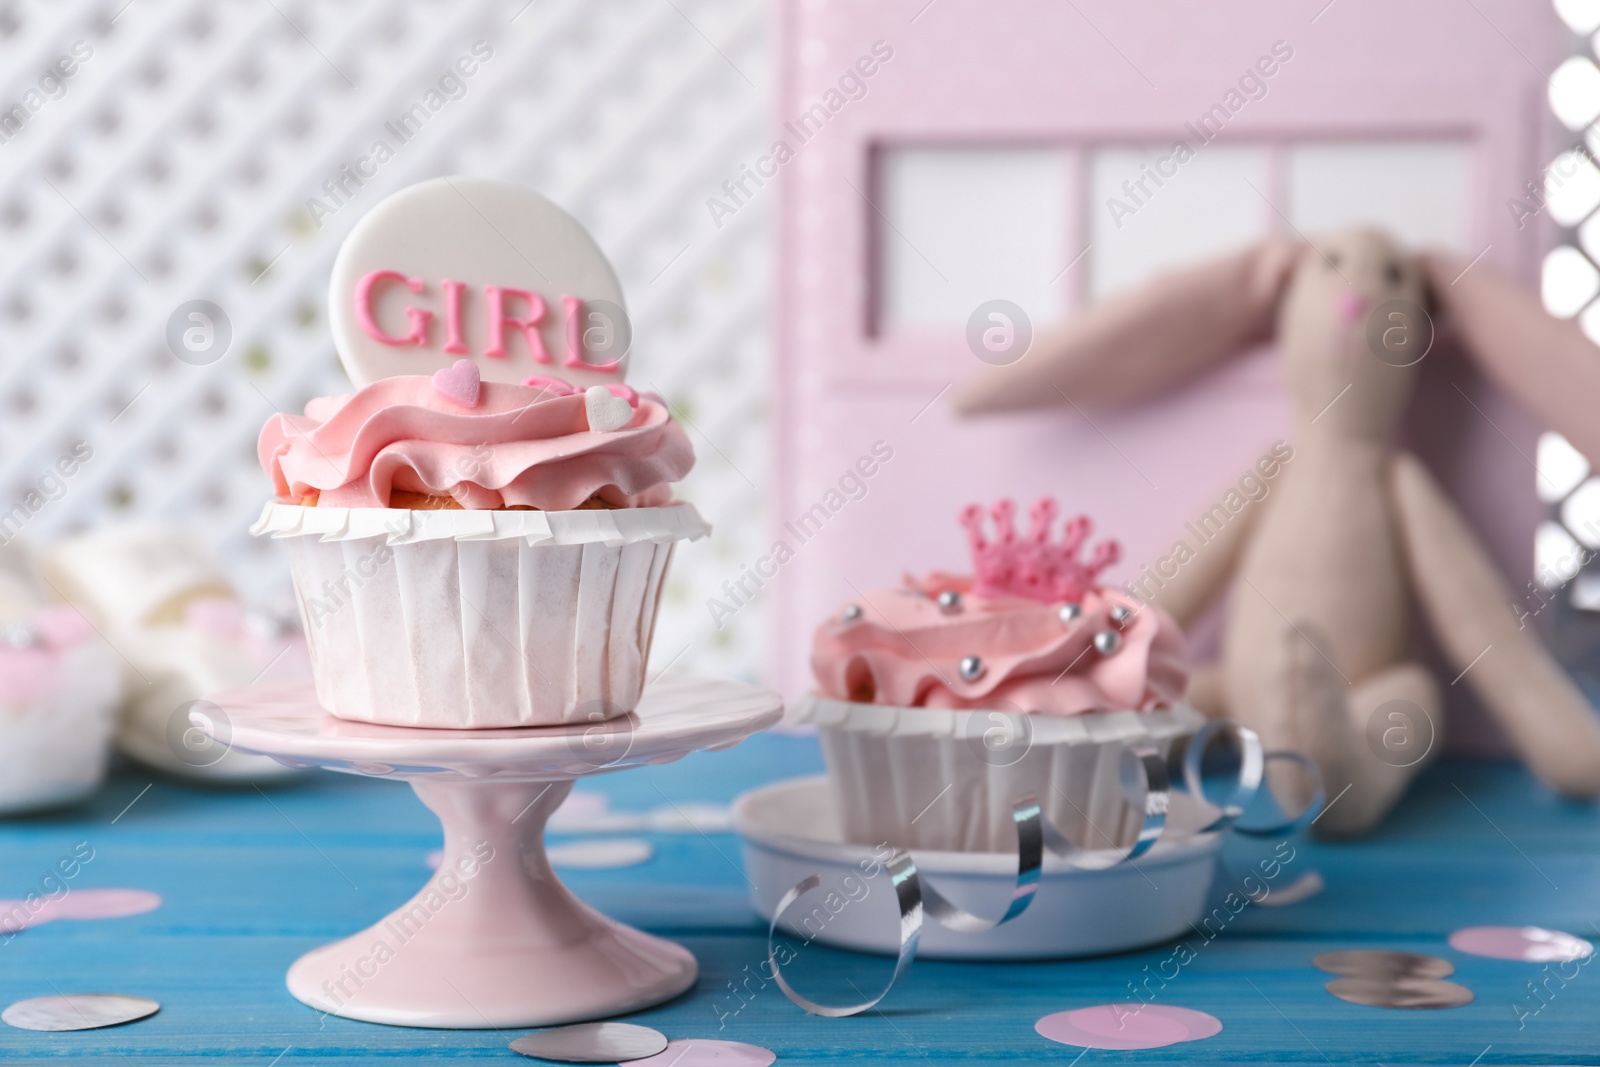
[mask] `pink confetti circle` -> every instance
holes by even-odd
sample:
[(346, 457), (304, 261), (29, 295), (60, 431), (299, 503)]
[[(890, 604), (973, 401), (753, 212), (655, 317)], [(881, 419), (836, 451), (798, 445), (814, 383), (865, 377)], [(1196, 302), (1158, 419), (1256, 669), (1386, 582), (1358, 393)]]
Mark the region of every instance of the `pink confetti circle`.
[(1594, 953), (1594, 946), (1588, 941), (1570, 934), (1534, 926), (1481, 926), (1461, 929), (1451, 934), (1447, 942), (1460, 952), (1491, 958), (1529, 962), (1564, 962), (1588, 957)]
[(744, 1043), (727, 1041), (694, 1039), (670, 1042), (664, 1051), (651, 1057), (623, 1062), (619, 1067), (768, 1067), (776, 1061), (776, 1053), (761, 1047)]
[(88, 919), (118, 918), (149, 912), (159, 907), (162, 902), (161, 895), (140, 889), (107, 888), (103, 889), (82, 889), (73, 891), (48, 907), (55, 918)]
[(1196, 1010), (1175, 1006), (1159, 1004), (1150, 1004), (1143, 1007), (1143, 1012), (1153, 1012), (1172, 1020), (1182, 1022), (1188, 1030), (1188, 1040), (1197, 1040), (1213, 1037), (1222, 1031), (1223, 1027), (1221, 1021), (1210, 1014)]
[(0, 899), (0, 933), (14, 933), (52, 920), (56, 916), (47, 910), (48, 901), (41, 899), (35, 901)]
[(124, 917), (149, 912), (162, 904), (160, 895), (149, 891), (133, 889), (76, 889), (59, 898), (40, 898), (33, 901), (19, 900), (0, 900), (0, 932), (13, 932), (59, 919), (103, 919)]
[(1153, 1049), (1214, 1036), (1222, 1030), (1221, 1021), (1206, 1013), (1174, 1006), (1131, 1003), (1113, 1003), (1055, 1013), (1038, 1020), (1034, 1028), (1041, 1036), (1059, 1043), (1094, 1049), (1124, 1051)]

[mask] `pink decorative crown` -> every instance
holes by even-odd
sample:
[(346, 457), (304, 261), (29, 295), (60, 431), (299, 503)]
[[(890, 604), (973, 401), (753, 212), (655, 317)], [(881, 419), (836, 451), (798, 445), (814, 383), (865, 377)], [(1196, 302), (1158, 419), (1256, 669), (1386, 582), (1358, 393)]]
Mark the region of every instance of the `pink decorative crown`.
[(1103, 540), (1095, 546), (1088, 563), (1079, 558), (1093, 528), (1090, 518), (1081, 515), (1066, 522), (1060, 543), (1050, 543), (1051, 529), (1059, 508), (1054, 500), (1047, 497), (1039, 499), (1031, 509), (1032, 528), (1026, 538), (1019, 538), (1014, 525), (1015, 506), (1011, 500), (1000, 500), (990, 510), (995, 530), (995, 540), (986, 539), (983, 528), (983, 509), (974, 503), (962, 511), (960, 519), (968, 532), (975, 576), (974, 593), (988, 597), (1016, 596), (1044, 602), (1076, 601), (1095, 586), (1097, 575), (1120, 559), (1120, 545), (1115, 540)]

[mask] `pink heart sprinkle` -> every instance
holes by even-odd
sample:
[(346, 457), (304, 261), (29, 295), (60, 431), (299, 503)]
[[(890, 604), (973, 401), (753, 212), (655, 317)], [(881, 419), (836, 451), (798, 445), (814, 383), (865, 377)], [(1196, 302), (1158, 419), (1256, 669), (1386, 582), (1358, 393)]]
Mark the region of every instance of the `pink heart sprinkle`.
[(433, 389), (442, 396), (464, 407), (471, 408), (477, 406), (480, 396), (481, 376), (477, 365), (470, 360), (460, 358), (449, 368), (440, 369), (433, 374), (431, 380)]

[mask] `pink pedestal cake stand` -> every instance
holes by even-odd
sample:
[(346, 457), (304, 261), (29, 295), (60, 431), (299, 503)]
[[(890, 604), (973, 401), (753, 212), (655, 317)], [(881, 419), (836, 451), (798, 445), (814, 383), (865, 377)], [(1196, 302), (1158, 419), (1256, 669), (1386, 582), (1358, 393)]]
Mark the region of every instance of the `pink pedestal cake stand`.
[(407, 781), (444, 826), (441, 868), (416, 897), (373, 927), (304, 955), (290, 967), (286, 982), (293, 996), (319, 1011), (380, 1024), (441, 1028), (519, 1028), (603, 1018), (665, 1002), (693, 985), (699, 967), (688, 950), (609, 919), (576, 898), (553, 873), (544, 849), (544, 824), (580, 777), (681, 758), (696, 750), (725, 748), (778, 721), (782, 708), (778, 696), (750, 685), (669, 675), (650, 686), (633, 714), (609, 722), (568, 727), (459, 731), (386, 727), (340, 720), (324, 712), (309, 681), (244, 688), (211, 697), (222, 714), (193, 713), (196, 727), (223, 742), (283, 763)]

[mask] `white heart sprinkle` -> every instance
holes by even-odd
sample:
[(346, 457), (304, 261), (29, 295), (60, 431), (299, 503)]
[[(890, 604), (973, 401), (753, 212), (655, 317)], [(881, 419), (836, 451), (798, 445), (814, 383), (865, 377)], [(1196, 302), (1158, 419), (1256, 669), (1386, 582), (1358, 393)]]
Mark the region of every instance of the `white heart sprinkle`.
[(633, 418), (633, 408), (626, 400), (615, 395), (603, 385), (594, 385), (585, 390), (585, 405), (588, 423), (591, 430), (597, 432), (609, 432), (625, 427)]

